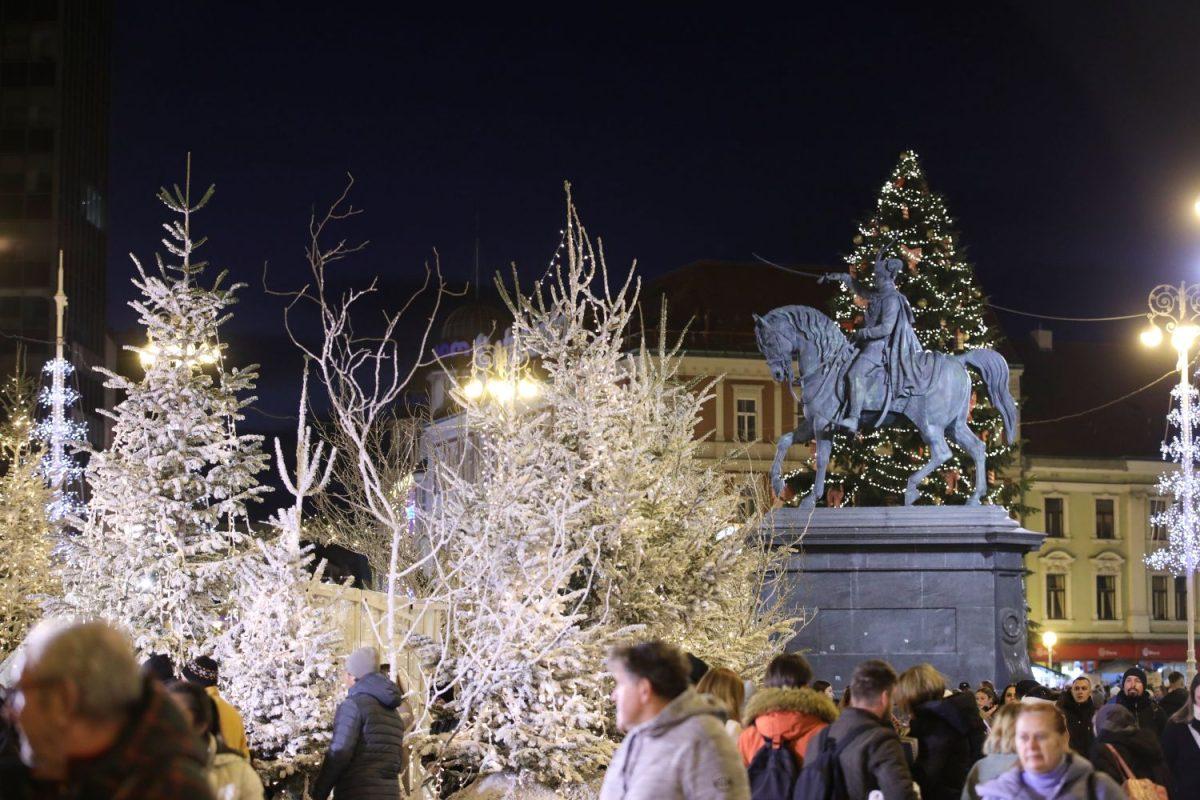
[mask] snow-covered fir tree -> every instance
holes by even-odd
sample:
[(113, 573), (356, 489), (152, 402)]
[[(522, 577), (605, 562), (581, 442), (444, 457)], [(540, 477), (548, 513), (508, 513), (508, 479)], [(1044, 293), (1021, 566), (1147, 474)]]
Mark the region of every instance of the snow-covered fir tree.
[(433, 680), (455, 694), (450, 706), (462, 721), (441, 758), (467, 760), (481, 772), (508, 772), (520, 782), (571, 792), (597, 777), (612, 751), (610, 707), (602, 680), (604, 648), (624, 636), (661, 637), (680, 642), (712, 663), (747, 669), (766, 656), (771, 637), (791, 630), (790, 622), (754, 602), (765, 555), (740, 524), (738, 493), (723, 474), (701, 464), (693, 437), (706, 391), (677, 379), (677, 359), (669, 348), (639, 348), (627, 338), (637, 310), (637, 284), (632, 275), (611, 287), (600, 244), (592, 245), (569, 199), (564, 263), (555, 264), (528, 295), (504, 291), (515, 320), (505, 343), (484, 374), (458, 384), (466, 446), (463, 459), (436, 464), (436, 504), (426, 523), (436, 529), (460, 532), (438, 560), (449, 581), (450, 618), (445, 657)]
[[(977, 348), (995, 348), (1000, 333), (985, 320), (985, 298), (959, 242), (959, 235), (942, 196), (932, 191), (916, 153), (905, 151), (880, 191), (873, 214), (859, 225), (845, 263), (858, 281), (872, 281), (872, 266), (880, 248), (907, 261), (907, 271), (896, 281), (914, 309), (916, 335), (925, 349), (950, 354)], [(849, 505), (884, 505), (900, 501), (909, 476), (928, 459), (928, 451), (915, 427), (905, 424), (894, 427), (862, 431), (860, 436), (836, 435), (825, 497)], [(967, 423), (986, 445), (988, 483), (985, 501), (1009, 506), (1019, 500), (1020, 486), (1003, 472), (1015, 457), (1016, 447), (1010, 432), (1004, 431), (999, 411), (990, 403), (980, 377), (972, 371), (972, 408)], [(974, 469), (968, 454), (952, 442), (952, 456), (920, 486), (921, 503), (961, 504), (972, 494)], [(865, 302), (842, 285), (833, 300), (834, 317), (848, 333), (861, 324)], [(811, 473), (793, 476), (793, 484), (800, 494), (811, 489)]]
[(41, 450), (36, 434), (36, 405), (35, 384), (18, 370), (0, 388), (0, 489), (0, 658), (5, 657), (22, 641), (30, 626), (41, 618), (41, 601), (59, 592), (60, 587), (52, 568), (52, 557), (55, 544), (54, 528), (47, 515), (55, 495), (44, 481), (41, 470)]
[(314, 597), (310, 589), (320, 580), (320, 570), (311, 573), (312, 551), (300, 544), (303, 501), (325, 488), (334, 453), (323, 454), (324, 443), (313, 444), (305, 421), (307, 375), (301, 397), (295, 473), (288, 472), (280, 444), (276, 439), (277, 466), (280, 477), (293, 499), (292, 505), (277, 512), (271, 522), (278, 535), (273, 541), (256, 540), (252, 549), (241, 557), (232, 587), (230, 625), (217, 643), (217, 656), (221, 663), (221, 692), (242, 714), (255, 764), (269, 781), (310, 772), (318, 763), (330, 735), (330, 726), (339, 689), (341, 636), (330, 606)]
[(176, 217), (164, 225), (169, 260), (156, 256), (156, 268), (146, 269), (133, 257), (140, 298), (129, 305), (137, 311), (148, 342), (139, 351), (145, 371), (141, 381), (106, 372), (106, 386), (124, 394), (125, 399), (105, 415), (113, 420), (112, 443), (108, 450), (92, 453), (86, 473), (90, 494), (88, 514), (80, 535), (72, 538), (61, 569), (66, 594), (60, 611), (104, 618), (129, 629), (140, 652), (168, 652), (178, 661), (203, 652), (220, 629), (221, 616), (227, 604), (231, 551), (243, 537), (236, 528), (246, 513), (245, 504), (264, 491), (255, 477), (267, 464), (260, 437), (236, 433), (256, 375), (253, 367), (240, 369), (227, 366), (218, 332), (241, 285), (224, 286), (224, 272), (210, 284), (203, 282), (206, 263), (193, 261), (193, 252), (205, 242), (192, 237), (190, 217), (210, 200), (212, 188), (195, 204), (179, 186), (159, 191), (159, 199)]

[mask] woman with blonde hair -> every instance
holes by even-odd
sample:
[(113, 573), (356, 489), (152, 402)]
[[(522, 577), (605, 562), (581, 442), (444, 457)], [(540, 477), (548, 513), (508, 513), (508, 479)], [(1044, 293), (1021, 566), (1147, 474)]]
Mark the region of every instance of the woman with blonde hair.
[(723, 705), (728, 716), (725, 725), (725, 730), (736, 742), (742, 731), (740, 720), (745, 694), (745, 687), (741, 678), (732, 670), (725, 668), (715, 668), (709, 670), (697, 685), (697, 692), (710, 695)]
[(982, 755), (982, 747), (986, 732), (973, 694), (960, 692), (948, 694), (945, 679), (931, 664), (923, 663), (910, 668), (900, 675), (896, 687), (895, 702), (910, 718), (909, 736), (917, 740), (917, 753), (913, 768), (913, 776), (920, 788), (922, 800), (960, 800), (970, 768)]
[(966, 784), (961, 796), (962, 800), (979, 800), (979, 796), (975, 790), (979, 784), (992, 780), (1015, 765), (1018, 760), (1015, 742), (1015, 732), (1016, 720), (1022, 706), (1014, 703), (998, 707), (991, 718), (991, 726), (983, 747), (984, 757), (973, 765), (967, 777)]

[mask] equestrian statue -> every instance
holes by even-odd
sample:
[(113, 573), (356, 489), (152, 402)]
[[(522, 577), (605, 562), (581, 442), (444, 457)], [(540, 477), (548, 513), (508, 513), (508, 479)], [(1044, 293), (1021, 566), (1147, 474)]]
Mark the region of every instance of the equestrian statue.
[(929, 448), (931, 458), (908, 479), (903, 502), (911, 506), (919, 495), (920, 482), (951, 456), (947, 435), (970, 455), (975, 465), (974, 489), (967, 505), (979, 505), (986, 486), (986, 446), (967, 425), (972, 387), (967, 367), (978, 370), (993, 404), (999, 409), (1008, 440), (1016, 436), (1017, 410), (1008, 386), (1009, 370), (1006, 360), (996, 351), (980, 348), (955, 356), (924, 350), (915, 334), (912, 308), (894, 281), (904, 262), (897, 258), (885, 258), (881, 249), (874, 263), (874, 286), (868, 286), (847, 273), (825, 274), (819, 280), (841, 282), (868, 301), (863, 325), (847, 338), (838, 324), (822, 312), (807, 306), (784, 306), (754, 318), (757, 346), (767, 361), (774, 381), (786, 382), (804, 413), (799, 428), (779, 438), (770, 477), (776, 495), (783, 492), (782, 464), (792, 443), (815, 440), (815, 479), (812, 491), (800, 504), (811, 508), (822, 495), (835, 429), (852, 433), (896, 424), (902, 416), (912, 422)]

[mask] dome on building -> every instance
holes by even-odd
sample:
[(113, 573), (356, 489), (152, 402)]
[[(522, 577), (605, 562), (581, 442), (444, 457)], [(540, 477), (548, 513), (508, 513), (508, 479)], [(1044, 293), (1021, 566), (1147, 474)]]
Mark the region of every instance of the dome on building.
[(445, 317), (440, 332), (440, 343), (447, 345), (461, 342), (471, 344), (480, 333), (494, 340), (502, 337), (504, 332), (511, 323), (511, 316), (505, 308), (485, 301), (473, 299), (456, 308)]

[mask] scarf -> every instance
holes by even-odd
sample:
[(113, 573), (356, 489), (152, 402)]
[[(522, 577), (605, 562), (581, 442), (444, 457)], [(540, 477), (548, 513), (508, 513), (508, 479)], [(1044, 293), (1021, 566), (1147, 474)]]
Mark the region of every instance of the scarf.
[(1067, 772), (1069, 764), (1069, 758), (1064, 756), (1057, 767), (1045, 773), (1039, 773), (1022, 770), (1021, 779), (1025, 786), (1042, 799), (1057, 797)]

